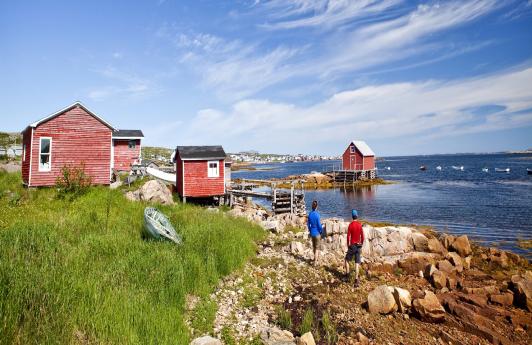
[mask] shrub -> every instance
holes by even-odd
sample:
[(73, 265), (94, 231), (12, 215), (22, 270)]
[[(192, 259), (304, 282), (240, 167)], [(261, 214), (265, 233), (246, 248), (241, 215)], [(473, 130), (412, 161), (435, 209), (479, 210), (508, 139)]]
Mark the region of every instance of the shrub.
[(292, 327), (292, 320), (290, 311), (287, 311), (284, 307), (280, 306), (279, 305), (277, 312), (277, 323), (282, 329), (287, 330), (291, 329)]
[(325, 341), (329, 344), (336, 344), (338, 339), (338, 336), (335, 324), (331, 320), (329, 311), (328, 310), (323, 313), (321, 322), (322, 324), (323, 331), (325, 332)]
[(314, 312), (312, 308), (308, 308), (305, 312), (299, 329), (301, 335), (302, 335), (308, 332), (312, 331), (313, 326), (315, 317), (314, 316)]
[(86, 174), (85, 169), (85, 164), (81, 163), (80, 167), (70, 166), (63, 166), (61, 169), (61, 175), (57, 177), (56, 182), (56, 186), (59, 192), (59, 196), (64, 196), (68, 194), (74, 195), (74, 196), (82, 194), (87, 191), (88, 187), (90, 187), (92, 183), (92, 178)]

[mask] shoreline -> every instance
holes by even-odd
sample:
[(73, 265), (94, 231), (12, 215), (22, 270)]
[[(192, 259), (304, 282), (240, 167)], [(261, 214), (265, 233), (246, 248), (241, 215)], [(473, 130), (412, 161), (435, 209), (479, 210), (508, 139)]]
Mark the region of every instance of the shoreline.
[[(321, 258), (317, 268), (312, 265), (312, 247), (305, 228), (305, 218), (287, 214), (273, 216), (256, 205), (248, 204), (229, 211), (229, 216), (241, 216), (258, 223), (270, 232), (268, 239), (260, 244), (256, 257), (243, 268), (223, 281), (213, 296), (219, 306), (215, 321), (214, 334), (225, 342), (259, 340), (266, 344), (272, 344), (282, 339), (285, 344), (307, 344), (302, 340), (312, 337), (317, 344), (402, 343), (421, 344), (475, 343), (528, 344), (532, 336), (531, 304), (527, 304), (519, 287), (532, 284), (532, 276), (529, 262), (521, 256), (469, 242), (466, 236), (453, 237), (426, 226), (400, 226), (389, 223), (365, 222), (366, 242), (362, 249), (364, 259), (360, 287), (353, 289), (353, 281), (343, 279), (343, 260), (347, 222), (333, 218), (322, 219), (327, 224), (328, 234), (322, 242)], [(309, 318), (315, 320), (306, 326), (304, 320)], [(395, 297), (395, 292), (400, 292), (404, 298)]]

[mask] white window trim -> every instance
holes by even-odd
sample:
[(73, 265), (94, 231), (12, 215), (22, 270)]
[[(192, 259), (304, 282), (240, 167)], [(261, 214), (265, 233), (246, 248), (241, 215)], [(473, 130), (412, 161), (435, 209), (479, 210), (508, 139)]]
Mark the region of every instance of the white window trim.
[[(38, 167), (38, 171), (41, 172), (50, 172), (52, 168), (52, 137), (40, 137), (39, 140), (39, 148)], [(40, 155), (41, 157), (41, 152), (42, 148), (41, 147), (43, 138), (44, 139), (49, 139), (50, 143), (49, 152), (49, 166), (47, 169), (42, 167), (41, 162)]]
[[(219, 178), (220, 176), (220, 166), (219, 161), (207, 161), (207, 166), (208, 178)], [(216, 164), (217, 168), (216, 171), (216, 175), (211, 175), (211, 171), (210, 164)]]
[(28, 186), (31, 186), (32, 171), (33, 167), (32, 162), (32, 156), (34, 141), (33, 142), (34, 137), (33, 132), (34, 134), (34, 129), (35, 128), (31, 127), (31, 131), (30, 150), (30, 156), (29, 171)]

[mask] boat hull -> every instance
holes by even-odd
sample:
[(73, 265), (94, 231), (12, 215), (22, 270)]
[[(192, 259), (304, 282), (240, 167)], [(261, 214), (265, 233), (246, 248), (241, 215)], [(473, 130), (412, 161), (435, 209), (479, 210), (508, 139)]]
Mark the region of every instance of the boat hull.
[(171, 241), (177, 244), (181, 244), (182, 242), (181, 236), (178, 235), (170, 222), (167, 217), (158, 210), (151, 207), (147, 207), (144, 212), (144, 220), (143, 233), (145, 237), (153, 239), (162, 241), (167, 240)]

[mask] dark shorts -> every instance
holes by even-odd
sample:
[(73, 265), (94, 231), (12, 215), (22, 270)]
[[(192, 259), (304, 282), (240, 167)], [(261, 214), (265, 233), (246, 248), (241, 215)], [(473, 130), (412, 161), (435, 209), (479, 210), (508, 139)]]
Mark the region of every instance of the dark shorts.
[(320, 235), (316, 236), (311, 236), (312, 243), (313, 247), (313, 250), (321, 249), (319, 248), (320, 244), (320, 239), (321, 241)]
[(354, 256), (355, 259), (355, 262), (359, 264), (361, 263), (361, 258), (362, 246), (358, 245), (351, 245), (350, 247), (349, 245), (345, 258), (346, 261), (352, 261)]

